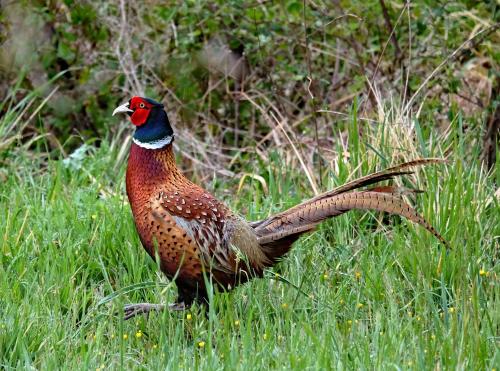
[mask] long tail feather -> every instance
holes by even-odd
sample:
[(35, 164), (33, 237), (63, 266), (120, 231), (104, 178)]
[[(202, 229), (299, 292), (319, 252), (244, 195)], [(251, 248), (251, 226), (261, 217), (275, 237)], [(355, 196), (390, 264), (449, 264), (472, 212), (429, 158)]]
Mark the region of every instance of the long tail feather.
[[(448, 244), (440, 234), (421, 216), (409, 205), (401, 199), (388, 194), (370, 191), (341, 194), (325, 200), (320, 200), (313, 203), (291, 215), (287, 216), (281, 223), (270, 224), (266, 228), (268, 232), (259, 239), (259, 243), (264, 244), (284, 237), (288, 235), (310, 230), (323, 220), (329, 217), (333, 217), (353, 209), (382, 211), (402, 216), (414, 222), (423, 226), (444, 244)], [(279, 228), (284, 225), (290, 226), (286, 228)]]
[(285, 215), (296, 211), (308, 204), (322, 199), (326, 199), (338, 194), (344, 193), (382, 181), (392, 179), (397, 176), (411, 174), (414, 172), (406, 169), (413, 167), (436, 163), (442, 163), (446, 160), (437, 158), (426, 158), (424, 159), (419, 159), (408, 162), (377, 172), (368, 175), (354, 180), (317, 196), (291, 208), (283, 212), (264, 220), (251, 223), (251, 226), (257, 230), (265, 227), (269, 224)]
[(390, 179), (396, 176), (411, 173), (408, 167), (444, 162), (440, 159), (420, 159), (396, 166), (355, 180), (315, 197), (281, 213), (259, 222), (255, 222), (252, 226), (257, 234), (259, 242), (269, 256), (273, 260), (287, 252), (293, 242), (299, 238), (301, 234), (312, 230), (322, 221), (330, 217), (334, 217), (353, 209), (382, 211), (402, 216), (424, 227), (446, 246), (449, 246), (445, 239), (415, 210), (403, 200), (400, 196), (423, 191), (417, 190), (411, 190), (404, 187), (386, 186), (379, 186), (356, 192), (349, 192), (358, 188), (370, 185), (380, 181)]
[[(281, 219), (287, 215), (292, 214), (298, 211), (308, 205), (315, 202), (333, 197), (336, 195), (378, 182), (394, 178), (396, 176), (411, 174), (414, 172), (410, 171), (404, 171), (392, 172), (387, 175), (385, 170), (362, 178), (357, 179), (344, 185), (316, 196), (280, 213), (274, 215), (266, 219), (249, 223), (257, 231), (265, 229), (270, 224)], [(394, 193), (398, 192), (385, 190), (392, 186), (384, 186), (380, 187), (375, 187), (371, 188), (374, 192)]]

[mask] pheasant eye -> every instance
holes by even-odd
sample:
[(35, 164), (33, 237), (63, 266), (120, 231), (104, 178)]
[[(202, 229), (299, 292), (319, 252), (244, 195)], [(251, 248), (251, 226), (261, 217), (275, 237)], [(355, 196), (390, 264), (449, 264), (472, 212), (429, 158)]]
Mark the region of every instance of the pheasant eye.
[(140, 103), (139, 106), (141, 108), (145, 108), (145, 104), (144, 103)]

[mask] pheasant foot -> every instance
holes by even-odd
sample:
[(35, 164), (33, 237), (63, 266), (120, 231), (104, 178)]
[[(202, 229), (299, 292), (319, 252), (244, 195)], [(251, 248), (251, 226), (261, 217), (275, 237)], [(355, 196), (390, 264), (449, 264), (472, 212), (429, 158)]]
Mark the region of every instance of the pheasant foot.
[(154, 311), (158, 312), (166, 309), (174, 311), (181, 311), (190, 308), (184, 304), (184, 302), (179, 303), (175, 303), (167, 305), (163, 304), (155, 304), (145, 303), (129, 304), (124, 307), (124, 319), (127, 320), (132, 318), (137, 315), (144, 314), (149, 315), (149, 312)]

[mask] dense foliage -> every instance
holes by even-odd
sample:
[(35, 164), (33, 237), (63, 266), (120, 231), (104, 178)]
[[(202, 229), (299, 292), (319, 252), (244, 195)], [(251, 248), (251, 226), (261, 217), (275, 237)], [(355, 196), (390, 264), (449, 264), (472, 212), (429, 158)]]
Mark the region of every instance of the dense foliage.
[[(48, 96), (55, 85), (58, 89), (40, 112), (40, 118), (25, 135), (50, 132), (64, 145), (72, 134), (84, 139), (101, 138), (117, 131), (115, 122), (108, 115), (117, 104), (133, 94), (144, 94), (166, 102), (178, 126), (212, 138), (214, 143), (229, 146), (253, 146), (254, 140), (268, 139), (272, 124), (260, 108), (266, 111), (272, 106), (287, 120), (310, 138), (314, 128), (319, 129), (319, 140), (334, 140), (331, 123), (343, 118), (329, 114), (314, 114), (319, 109), (346, 112), (356, 97), (360, 97), (360, 106), (373, 117), (377, 110), (377, 93), (399, 104), (413, 95), (425, 79), (465, 41), (483, 30), (488, 29), (440, 68), (411, 107), (417, 109), (423, 97), (427, 98), (427, 108), (421, 114), (421, 121), (445, 126), (455, 114), (457, 104), (468, 114), (484, 116), (494, 97), (492, 93), (500, 61), (498, 32), (491, 28), (499, 19), (497, 1), (415, 2), (408, 6), (403, 3), (385, 3), (381, 1), (335, 1), (305, 2), (292, 0), (284, 2), (194, 1), (136, 3), (123, 1), (93, 2), (64, 0), (60, 1), (23, 1), (7, 3), (3, 6), (0, 62), (1, 92), (3, 113), (34, 89), (40, 99)], [(233, 71), (223, 70), (226, 62), (244, 55), (244, 62)], [(72, 138), (70, 147), (78, 146), (82, 139)], [(47, 83), (56, 77), (54, 85)]]
[[(165, 369), (476, 369), (498, 369), (500, 314), (499, 256), (500, 246), (500, 172), (497, 138), (500, 58), (499, 7), (497, 0), (440, 2), (423, 0), (413, 2), (363, 1), (145, 1), (19, 1), (0, 3), (0, 369)], [(136, 93), (164, 101), (176, 131), (176, 148), (182, 170), (250, 220), (257, 220), (370, 171), (418, 157), (446, 157), (447, 164), (420, 170), (401, 184), (426, 191), (411, 201), (452, 245), (449, 251), (421, 228), (398, 218), (372, 213), (351, 212), (327, 222), (297, 243), (291, 254), (264, 276), (229, 293), (215, 294), (207, 311), (197, 306), (184, 313), (170, 312), (123, 322), (123, 304), (144, 301), (169, 303), (177, 293), (140, 246), (124, 191), (124, 165), (130, 141), (131, 125), (110, 116), (114, 107)]]

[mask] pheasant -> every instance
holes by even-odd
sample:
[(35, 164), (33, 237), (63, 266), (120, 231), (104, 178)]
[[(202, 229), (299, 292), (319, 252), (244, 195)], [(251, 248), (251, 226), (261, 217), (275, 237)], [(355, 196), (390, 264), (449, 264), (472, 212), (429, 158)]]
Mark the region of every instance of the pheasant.
[(125, 319), (141, 313), (164, 309), (181, 310), (187, 308), (194, 302), (207, 302), (207, 281), (227, 291), (255, 277), (262, 277), (264, 270), (277, 262), (286, 254), (301, 235), (313, 231), (320, 222), (328, 218), (337, 216), (353, 209), (382, 211), (402, 216), (424, 227), (446, 246), (446, 242), (430, 224), (402, 199), (402, 190), (394, 186), (381, 186), (358, 190), (363, 187), (401, 175), (411, 174), (410, 167), (439, 162), (439, 159), (421, 159), (405, 163), (360, 178), (317, 196), (285, 211), (256, 222), (247, 222), (208, 192), (185, 177), (176, 165), (173, 149), (174, 133), (162, 104), (151, 99), (136, 96), (115, 109), (113, 115), (125, 112), (136, 127), (130, 150), (126, 175), (126, 189), (137, 231), (144, 248), (153, 259), (159, 259), (160, 270), (170, 279), (174, 280), (178, 288), (178, 298), (175, 304), (166, 305), (143, 303), (125, 306)]

